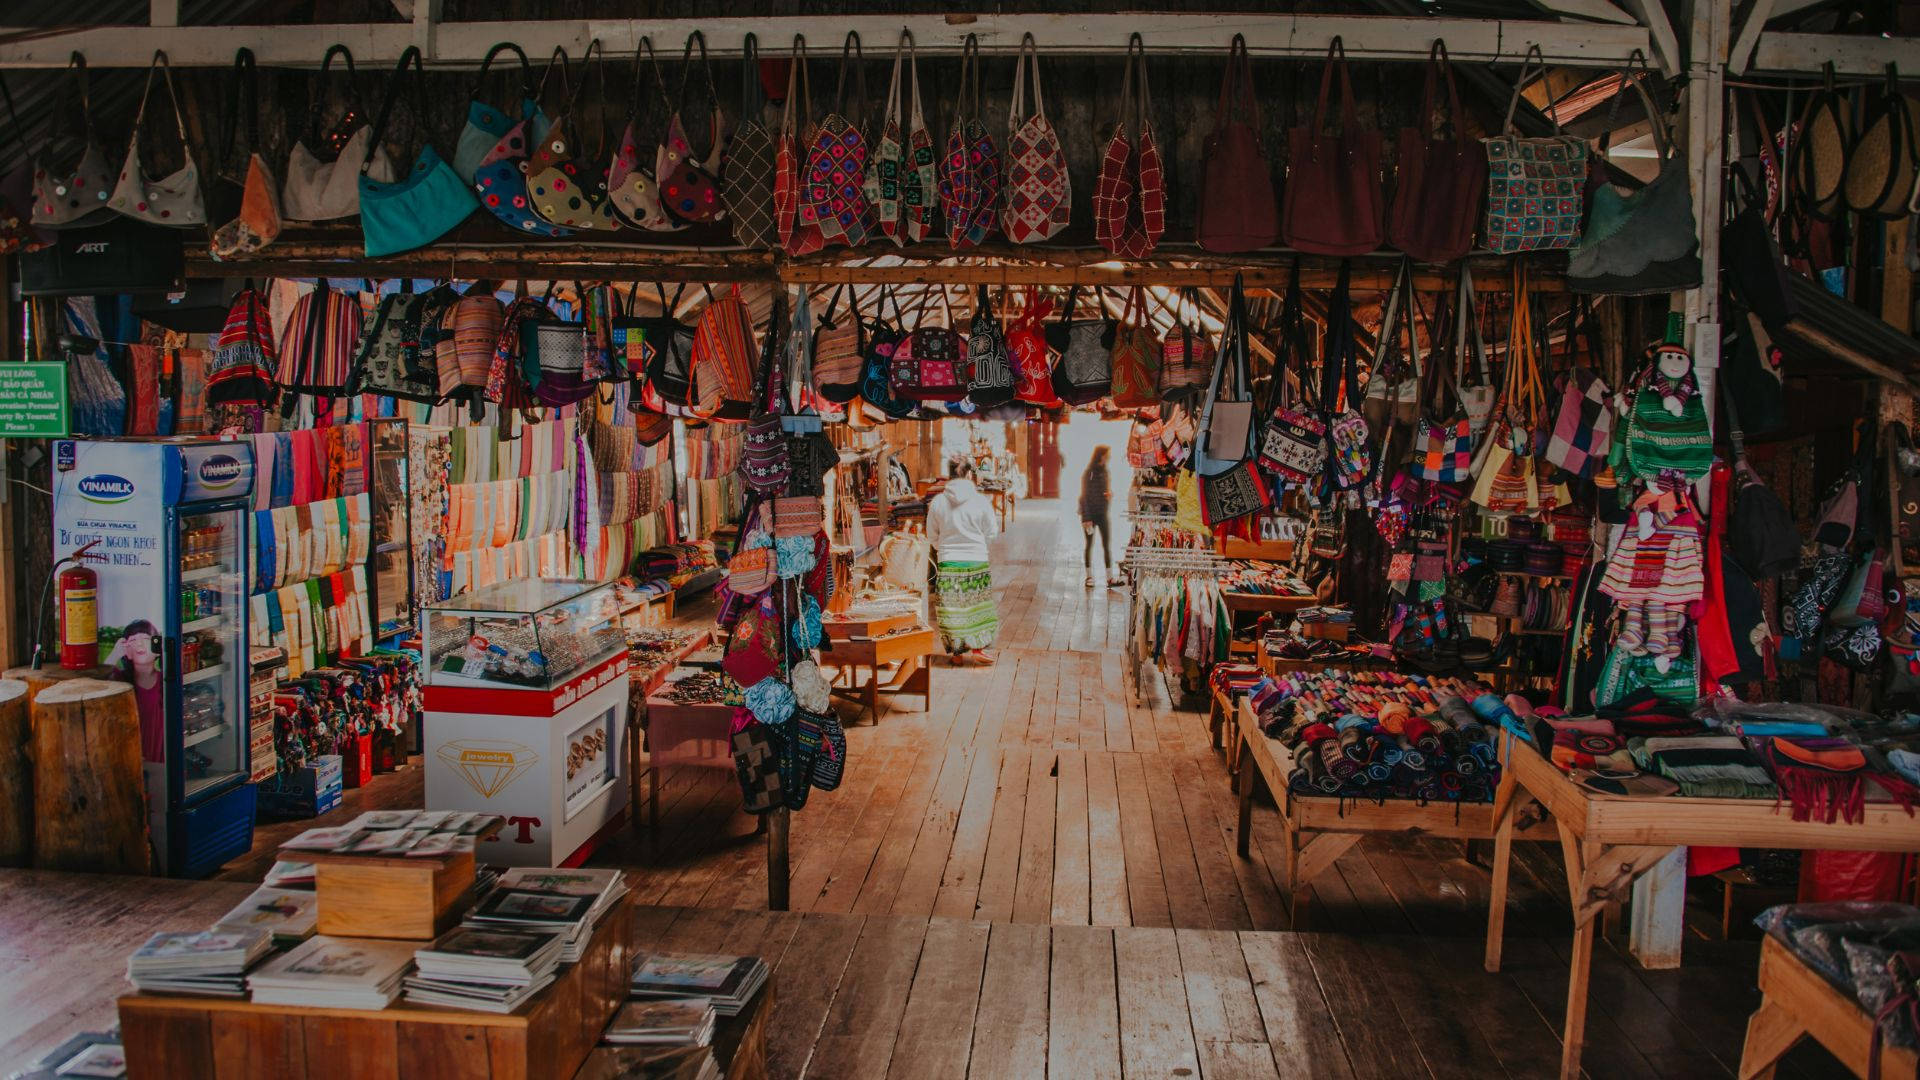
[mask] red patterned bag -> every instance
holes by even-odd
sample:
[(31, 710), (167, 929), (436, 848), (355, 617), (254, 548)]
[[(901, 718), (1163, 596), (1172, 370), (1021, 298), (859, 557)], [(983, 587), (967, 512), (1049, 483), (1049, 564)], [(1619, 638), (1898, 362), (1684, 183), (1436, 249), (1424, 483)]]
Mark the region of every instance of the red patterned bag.
[[(1025, 34), (1016, 61), (1016, 77), (1010, 107), (1003, 226), (1009, 240), (1019, 244), (1048, 240), (1067, 226), (1071, 210), (1071, 184), (1066, 160), (1058, 134), (1045, 115), (1036, 46), (1032, 34)], [(1022, 116), (1029, 68), (1032, 72), (1033, 114)]]
[(788, 87), (783, 109), (782, 125), (776, 143), (773, 201), (777, 243), (790, 255), (804, 255), (821, 249), (826, 242), (816, 227), (802, 225), (799, 214), (802, 181), (801, 170), (806, 147), (810, 146), (813, 138), (810, 87), (807, 75), (807, 56), (804, 36), (794, 35), (794, 56), (789, 63)]
[(1165, 195), (1162, 163), (1152, 129), (1144, 50), (1140, 33), (1131, 36), (1118, 120), (1102, 160), (1093, 202), (1096, 240), (1108, 251), (1122, 258), (1142, 259), (1154, 249), (1165, 229)]
[[(813, 133), (801, 179), (798, 227), (818, 229), (826, 245), (861, 246), (875, 227), (874, 212), (864, 193), (864, 182), (869, 151), (859, 122), (848, 117), (863, 114), (867, 100), (858, 32), (849, 32), (845, 41), (833, 112), (823, 119)], [(857, 89), (853, 108), (847, 110), (846, 85), (849, 68), (855, 72)]]
[(1115, 405), (1122, 408), (1138, 408), (1157, 405), (1160, 400), (1159, 381), (1162, 356), (1162, 345), (1147, 314), (1144, 288), (1135, 284), (1130, 291), (1110, 353), (1111, 377), (1110, 391)]
[(695, 329), (690, 366), (694, 384), (695, 409), (718, 419), (746, 419), (755, 396), (754, 368), (757, 357), (751, 312), (735, 282), (728, 293), (710, 299)]
[(1009, 357), (1015, 378), (1015, 398), (1020, 401), (1046, 406), (1058, 406), (1061, 402), (1053, 386), (1051, 362), (1043, 324), (1053, 310), (1051, 300), (1037, 297), (1030, 287), (1027, 292), (1025, 308), (1009, 327), (1006, 334)]
[(978, 245), (991, 234), (1001, 194), (1002, 180), (1000, 154), (981, 118), (982, 80), (978, 70), (978, 36), (969, 33), (962, 49), (960, 89), (956, 97), (955, 118), (948, 138), (939, 181), (940, 200), (951, 245), (955, 250)]

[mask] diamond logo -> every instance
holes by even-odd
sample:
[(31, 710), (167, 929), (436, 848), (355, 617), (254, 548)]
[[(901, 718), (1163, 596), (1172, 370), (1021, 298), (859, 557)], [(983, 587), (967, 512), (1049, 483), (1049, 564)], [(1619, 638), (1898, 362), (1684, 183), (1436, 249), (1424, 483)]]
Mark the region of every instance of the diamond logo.
[(539, 755), (530, 747), (509, 740), (457, 740), (443, 744), (435, 754), (483, 798), (492, 798), (539, 762)]

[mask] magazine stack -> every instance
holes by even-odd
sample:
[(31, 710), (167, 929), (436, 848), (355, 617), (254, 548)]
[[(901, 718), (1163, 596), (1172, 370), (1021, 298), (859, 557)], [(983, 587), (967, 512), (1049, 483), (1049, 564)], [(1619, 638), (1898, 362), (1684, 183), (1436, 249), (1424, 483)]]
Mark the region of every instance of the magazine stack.
[(592, 932), (591, 916), (596, 904), (596, 897), (552, 890), (511, 887), (503, 883), (479, 901), (464, 920), (468, 927), (487, 929), (538, 930), (562, 935), (563, 940), (561, 960), (566, 963), (578, 958)]
[(268, 962), (247, 979), (254, 1003), (349, 1009), (377, 1010), (386, 1008), (399, 995), (404, 974), (412, 967), (414, 946), (406, 942), (317, 935), (291, 951)]
[(315, 934), (318, 912), (317, 894), (313, 891), (282, 888), (263, 885), (218, 921), (214, 929), (264, 929), (272, 935), (271, 945), (277, 949), (291, 948)]
[(128, 959), (128, 977), (135, 987), (145, 992), (195, 994), (237, 998), (245, 996), (246, 970), (272, 949), (273, 937), (267, 929), (242, 927), (218, 927), (200, 932), (157, 932)]
[(758, 956), (733, 956), (701, 954), (656, 953), (642, 955), (636, 963), (630, 989), (631, 997), (647, 999), (699, 997), (707, 998), (718, 1015), (725, 1018), (738, 1015), (765, 983), (769, 972), (766, 963)]
[(604, 1042), (616, 1045), (707, 1046), (711, 1041), (718, 1014), (706, 998), (660, 998), (628, 1001), (621, 1008), (602, 1038)]
[(553, 981), (565, 939), (559, 933), (460, 926), (443, 935), (429, 947), (413, 953), (418, 973), (404, 979), (406, 1001), (414, 1003), (504, 1013), (512, 1012)]
[(624, 873), (615, 869), (512, 868), (499, 875), (497, 887), (501, 889), (534, 890), (591, 898), (592, 905), (581, 924), (566, 940), (560, 959), (564, 963), (574, 963), (580, 960), (601, 918), (627, 891)]

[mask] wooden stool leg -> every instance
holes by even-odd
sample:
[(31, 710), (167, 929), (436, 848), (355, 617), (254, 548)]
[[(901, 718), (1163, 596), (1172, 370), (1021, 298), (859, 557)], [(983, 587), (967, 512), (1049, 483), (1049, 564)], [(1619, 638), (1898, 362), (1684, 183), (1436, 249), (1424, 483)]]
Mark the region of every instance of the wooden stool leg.
[(1252, 813), (1254, 778), (1255, 769), (1250, 765), (1235, 778), (1239, 797), (1238, 801), (1237, 848), (1239, 856), (1244, 859), (1250, 858), (1250, 832)]
[(1514, 782), (1503, 777), (1502, 792), (1508, 796), (1504, 802), (1497, 801), (1497, 813), (1490, 878), (1490, 888), (1487, 933), (1483, 961), (1484, 969), (1489, 972), (1499, 972), (1502, 958), (1504, 927), (1510, 874), (1515, 812), (1519, 801), (1510, 788)]
[(1761, 1006), (1750, 1016), (1737, 1076), (1741, 1080), (1772, 1080), (1778, 1061), (1809, 1032), (1792, 1012), (1770, 999), (1763, 999)]
[(1596, 929), (1595, 920), (1589, 919), (1575, 928), (1563, 1028), (1563, 1049), (1560, 1072), (1561, 1080), (1580, 1080), (1588, 993), (1591, 976), (1592, 954)]
[(1733, 885), (1731, 881), (1723, 881), (1722, 928), (1722, 940), (1729, 940), (1733, 899)]

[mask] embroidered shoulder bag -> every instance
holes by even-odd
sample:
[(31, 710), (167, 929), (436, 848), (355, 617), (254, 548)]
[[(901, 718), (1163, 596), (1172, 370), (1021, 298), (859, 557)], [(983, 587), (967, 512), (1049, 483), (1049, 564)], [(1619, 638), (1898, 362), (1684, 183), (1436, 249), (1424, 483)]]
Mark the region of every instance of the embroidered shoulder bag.
[(847, 76), (851, 68), (856, 81), (855, 101), (850, 111), (858, 117), (867, 103), (859, 34), (850, 30), (845, 41), (836, 92), (835, 109), (820, 122), (813, 134), (802, 173), (799, 207), (800, 227), (817, 228), (827, 245), (858, 246), (865, 243), (874, 221), (864, 190), (868, 150), (859, 122), (847, 116)]
[(1129, 41), (1118, 119), (1103, 155), (1093, 201), (1096, 240), (1104, 248), (1120, 258), (1144, 259), (1158, 243), (1165, 229), (1165, 195), (1163, 166), (1151, 122), (1151, 106), (1142, 36), (1134, 32)]
[(968, 343), (968, 363), (970, 379), (967, 395), (974, 405), (984, 409), (1007, 404), (1015, 399), (1015, 385), (1008, 341), (991, 302), (985, 284), (980, 284), (977, 290)]
[[(668, 215), (683, 223), (694, 224), (718, 220), (726, 215), (716, 178), (726, 139), (723, 120), (701, 30), (691, 32), (683, 49), (682, 78), (678, 101), (668, 122), (665, 137), (657, 149), (655, 175), (659, 182), (661, 205)], [(695, 73), (694, 46), (699, 48), (698, 70), (706, 90), (705, 112), (708, 131), (708, 151), (702, 156), (692, 144), (687, 132), (688, 89)]]
[(1472, 423), (1464, 406), (1457, 372), (1461, 355), (1467, 348), (1469, 313), (1455, 308), (1451, 335), (1443, 334), (1436, 319), (1434, 342), (1421, 383), (1418, 418), (1408, 459), (1408, 470), (1419, 479), (1440, 483), (1459, 483), (1470, 479), (1475, 445)]
[(1161, 363), (1159, 367), (1159, 394), (1164, 401), (1182, 398), (1195, 400), (1208, 383), (1213, 364), (1214, 344), (1203, 330), (1196, 327), (1198, 308), (1197, 290), (1190, 286), (1182, 289), (1174, 310), (1176, 324), (1163, 343)]
[(924, 310), (925, 302), (931, 295), (931, 291), (923, 293), (923, 310), (907, 340), (896, 352), (891, 369), (891, 390), (897, 399), (912, 401), (959, 401), (966, 398), (970, 379), (967, 363), (967, 342), (955, 327), (950, 303), (947, 307), (945, 325), (928, 325)]
[[(573, 230), (545, 221), (534, 208), (527, 181), (527, 163), (536, 146), (544, 142), (551, 126), (539, 103), (537, 90), (531, 85), (525, 56), (511, 43), (501, 43), (489, 51), (470, 101), (468, 119), (456, 157), (455, 170), (471, 181), (482, 207), (509, 227), (531, 235), (554, 237), (571, 235)], [(496, 53), (511, 48), (519, 57), (524, 74), (517, 119), (477, 99), (487, 68)], [(471, 154), (470, 143), (486, 140), (469, 164), (462, 162), (462, 155)], [(556, 65), (550, 61), (547, 72), (550, 77)]]
[[(1071, 211), (1071, 186), (1067, 162), (1056, 130), (1045, 115), (1037, 48), (1032, 34), (1025, 34), (1016, 57), (1016, 76), (1009, 112), (1003, 227), (1010, 242), (1031, 243), (1048, 240), (1067, 226)], [(1033, 95), (1033, 112), (1023, 116), (1029, 69)]]
[[(898, 246), (923, 241), (931, 230), (937, 187), (934, 147), (925, 125), (913, 35), (903, 29), (896, 51), (881, 134), (870, 160), (865, 183), (867, 200), (875, 209), (879, 229)], [(902, 82), (903, 59), (907, 83)]]
[[(845, 405), (859, 395), (861, 373), (865, 363), (865, 328), (854, 305), (854, 286), (843, 284), (836, 288), (813, 330), (814, 372), (818, 394), (829, 402)], [(837, 321), (836, 316), (843, 295), (848, 298), (847, 313)]]
[(956, 98), (954, 117), (947, 140), (939, 182), (940, 199), (951, 246), (956, 250), (976, 246), (991, 234), (1001, 197), (1003, 180), (1000, 154), (982, 119), (983, 80), (979, 72), (978, 37), (970, 32), (963, 43), (960, 80)]
[[(1253, 459), (1251, 425), (1243, 426), (1238, 441), (1230, 444), (1218, 438), (1220, 377), (1215, 376), (1203, 425), (1204, 444), (1196, 450), (1195, 463), (1199, 477), (1202, 517), (1208, 527), (1214, 529), (1250, 518), (1272, 505), (1272, 497)], [(1236, 274), (1219, 366), (1231, 365), (1240, 392), (1247, 392), (1248, 346), (1244, 291), (1240, 279)], [(1247, 413), (1250, 420), (1251, 402), (1247, 401)], [(1212, 457), (1216, 453), (1235, 457)]]
[(1060, 355), (1052, 371), (1053, 389), (1058, 398), (1070, 405), (1090, 404), (1109, 394), (1112, 385), (1111, 348), (1115, 338), (1115, 323), (1106, 317), (1096, 296), (1096, 318), (1074, 318), (1079, 290), (1077, 285), (1070, 288), (1062, 318), (1047, 327), (1046, 336), (1049, 346)]
[(1043, 324), (1053, 309), (1051, 300), (1042, 298), (1030, 286), (1027, 291), (1024, 309), (1007, 330), (1006, 338), (1015, 381), (1015, 396), (1019, 401), (1049, 407), (1061, 404), (1053, 383), (1048, 341)]
[(747, 247), (771, 249), (777, 245), (773, 204), (774, 171), (776, 155), (775, 138), (764, 125), (765, 97), (760, 81), (757, 36), (749, 31), (743, 43), (741, 121), (727, 143), (722, 159), (720, 192), (731, 221), (734, 240)]
[[(557, 48), (552, 62), (559, 66), (562, 90), (567, 96), (566, 105), (528, 158), (526, 170), (528, 188), (534, 212), (548, 223), (562, 228), (604, 232), (620, 229), (608, 191), (607, 164), (610, 160), (603, 126), (589, 120), (590, 114), (578, 106), (590, 72), (598, 78), (601, 100), (605, 98), (604, 57), (597, 38), (590, 42), (582, 58), (582, 72), (578, 86), (568, 89), (567, 54)], [(590, 129), (597, 135), (590, 150), (582, 133)]]
[(648, 136), (655, 122), (665, 126), (666, 119), (657, 119), (643, 107), (642, 61), (652, 73), (653, 97), (664, 111), (670, 102), (661, 70), (649, 36), (640, 37), (630, 72), (630, 93), (624, 130), (607, 172), (609, 197), (615, 216), (629, 227), (646, 232), (675, 232), (685, 227), (680, 220), (668, 214), (662, 203), (658, 177), (659, 141)]
[(1310, 402), (1285, 401), (1296, 381), (1304, 394), (1308, 387), (1304, 369), (1310, 353), (1296, 262), (1286, 295), (1279, 326), (1279, 350), (1273, 384), (1273, 397), (1279, 400), (1263, 429), (1259, 457), (1262, 465), (1282, 480), (1302, 485), (1320, 475), (1325, 470), (1328, 451), (1326, 423)]
[(696, 327), (690, 357), (696, 408), (702, 413), (720, 419), (743, 419), (756, 396), (754, 355), (755, 351), (752, 316), (737, 282), (724, 294), (710, 299)]
[(773, 195), (775, 227), (780, 247), (789, 255), (804, 255), (821, 249), (826, 241), (817, 226), (802, 222), (799, 212), (803, 183), (802, 171), (807, 151), (814, 139), (807, 54), (804, 36), (795, 34), (781, 127), (776, 143)]

